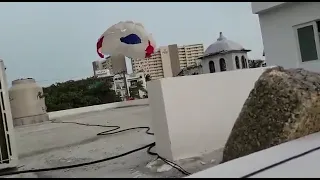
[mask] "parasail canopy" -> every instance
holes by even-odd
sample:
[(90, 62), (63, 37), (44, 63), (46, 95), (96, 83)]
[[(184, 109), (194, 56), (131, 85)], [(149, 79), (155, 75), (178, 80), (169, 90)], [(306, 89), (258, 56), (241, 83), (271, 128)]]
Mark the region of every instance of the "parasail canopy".
[(104, 55), (123, 55), (130, 58), (139, 59), (147, 58), (151, 56), (154, 52), (156, 44), (151, 34), (149, 34), (141, 23), (136, 23), (132, 21), (128, 21), (122, 22), (122, 21), (107, 29), (101, 36), (98, 40), (97, 45), (97, 52), (100, 57), (104, 59)]

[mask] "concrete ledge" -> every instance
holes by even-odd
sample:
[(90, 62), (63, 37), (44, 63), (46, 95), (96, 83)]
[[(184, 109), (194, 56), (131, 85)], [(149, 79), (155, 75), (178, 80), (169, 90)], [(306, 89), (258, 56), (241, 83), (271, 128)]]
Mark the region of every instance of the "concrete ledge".
[(33, 116), (25, 117), (13, 119), (13, 123), (14, 127), (25, 125), (40, 123), (46, 121), (50, 120), (49, 119), (49, 117), (47, 113), (45, 114), (37, 115)]
[(148, 99), (140, 99), (138, 100), (126, 101), (111, 103), (84, 107), (71, 109), (58, 111), (50, 112), (48, 113), (50, 121), (51, 120), (56, 118), (60, 118), (66, 116), (75, 115), (89, 112), (96, 111), (100, 111), (108, 109), (117, 108), (134, 106), (141, 105), (149, 105), (149, 103)]
[[(320, 138), (320, 132), (313, 134), (294, 140), (245, 156), (240, 158), (235, 159), (219, 165), (194, 174), (187, 177), (189, 178), (239, 178), (248, 174), (259, 170), (286, 159), (297, 155), (318, 147)], [(290, 161), (286, 163), (276, 166), (270, 169), (252, 176), (252, 178), (312, 178), (319, 177), (319, 160), (320, 154), (319, 150), (314, 152)]]

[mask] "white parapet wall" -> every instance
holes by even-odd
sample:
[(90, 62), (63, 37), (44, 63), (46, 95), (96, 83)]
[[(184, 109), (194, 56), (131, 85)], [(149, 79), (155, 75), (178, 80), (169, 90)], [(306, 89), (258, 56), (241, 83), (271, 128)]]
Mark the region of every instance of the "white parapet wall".
[(155, 134), (156, 146), (156, 150), (159, 155), (172, 160), (177, 160), (194, 157), (198, 157), (224, 147), (235, 121), (239, 114), (246, 99), (253, 88), (256, 81), (266, 68), (256, 68), (252, 69), (238, 70), (218, 73), (179, 77), (165, 78), (148, 82), (148, 87), (149, 103), (152, 113), (152, 128)]
[(320, 177), (319, 167), (320, 163), (319, 161), (320, 153), (319, 145), (320, 137), (320, 132), (296, 139), (264, 150), (256, 152), (240, 158), (235, 159), (199, 172), (187, 177), (190, 178), (241, 178), (247, 176), (251, 178), (316, 178)]
[(64, 110), (51, 112), (48, 113), (49, 117), (50, 120), (67, 116), (80, 114), (95, 111), (100, 111), (108, 109), (133, 106), (143, 105), (147, 105), (149, 104), (148, 99), (138, 99), (140, 100), (125, 101), (112, 103), (97, 105), (84, 107), (71, 109)]

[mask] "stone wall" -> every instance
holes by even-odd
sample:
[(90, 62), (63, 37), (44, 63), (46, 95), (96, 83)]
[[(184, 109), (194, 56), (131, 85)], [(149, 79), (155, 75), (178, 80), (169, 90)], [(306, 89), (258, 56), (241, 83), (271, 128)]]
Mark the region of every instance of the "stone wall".
[(261, 75), (255, 84), (254, 88), (250, 93), (235, 123), (224, 150), (222, 163), (234, 159), (277, 145), (313, 133), (320, 131), (320, 74), (300, 69), (292, 69), (286, 70), (281, 67), (276, 67), (267, 70)]

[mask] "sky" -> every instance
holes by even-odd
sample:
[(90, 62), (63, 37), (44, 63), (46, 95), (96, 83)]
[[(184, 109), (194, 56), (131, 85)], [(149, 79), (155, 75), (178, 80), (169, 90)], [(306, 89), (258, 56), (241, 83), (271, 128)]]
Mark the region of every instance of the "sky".
[[(152, 33), (158, 47), (172, 44), (185, 45), (190, 44), (203, 43), (206, 49), (209, 45), (215, 42), (221, 32), (229, 39), (241, 44), (244, 48), (253, 50), (248, 54), (250, 59), (258, 59), (262, 58), (263, 47), (258, 16), (251, 13), (251, 2), (131, 2), (55, 2), (17, 2), (9, 3), (0, 3), (0, 59), (3, 59), (7, 70), (8, 83), (15, 79), (32, 77), (41, 85), (45, 86), (54, 83), (74, 79), (82, 79), (93, 75), (92, 62), (99, 58), (96, 52), (96, 43), (101, 34), (109, 27), (121, 21), (131, 20), (142, 23), (148, 32)], [(131, 72), (131, 66), (128, 60), (127, 64)]]

